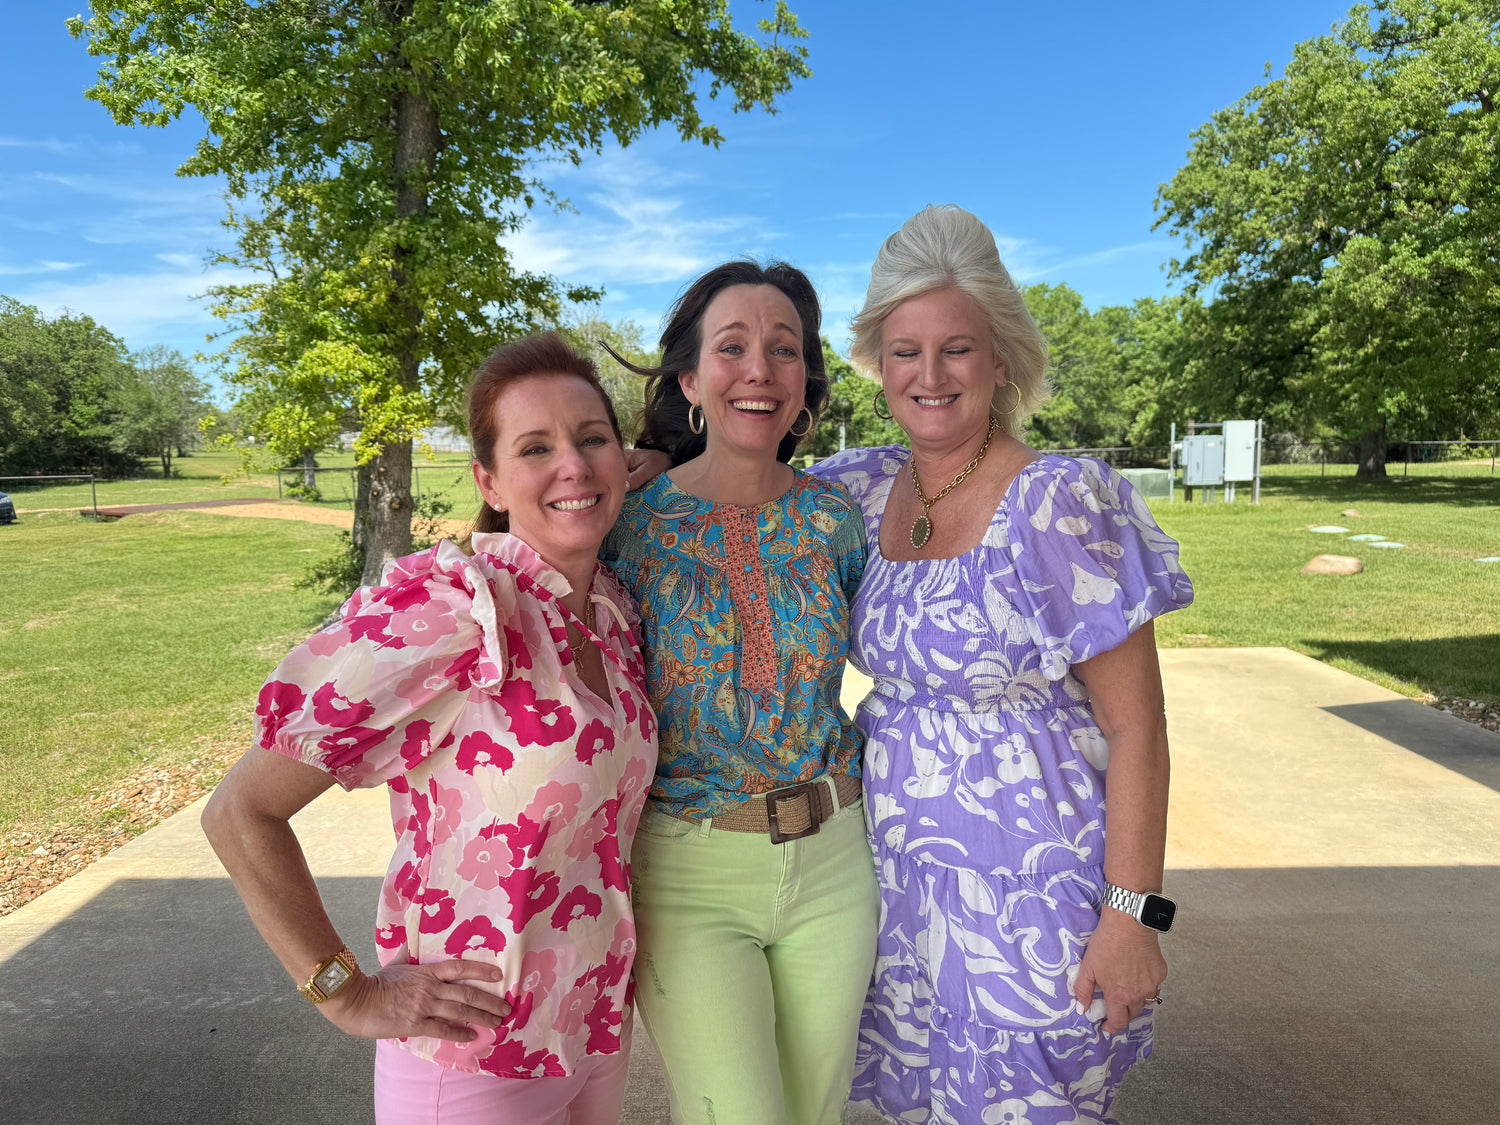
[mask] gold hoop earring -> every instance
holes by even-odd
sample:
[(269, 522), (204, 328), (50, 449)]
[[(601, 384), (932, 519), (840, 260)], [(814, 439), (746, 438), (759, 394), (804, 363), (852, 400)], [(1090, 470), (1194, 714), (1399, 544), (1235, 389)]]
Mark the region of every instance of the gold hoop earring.
[[(694, 435), (702, 435), (706, 426), (706, 421), (701, 406), (697, 404), (690, 404), (687, 419), (689, 428)], [(698, 412), (696, 426), (694, 423), (694, 410)]]
[[(872, 404), (872, 408), (876, 416), (882, 420), (893, 420), (894, 415), (889, 410), (888, 401), (883, 388), (876, 392)], [(883, 412), (881, 405), (883, 399), (886, 403), (886, 408)]]
[(1007, 410), (1001, 411), (995, 409), (992, 402), (991, 412), (1000, 417), (1007, 417), (1015, 413), (1019, 406), (1021, 398), (1021, 393), (1018, 386), (1012, 382), (1007, 382), (1001, 386), (1010, 386), (1015, 392), (1015, 400), (1012, 406)]
[(799, 440), (807, 435), (814, 428), (816, 421), (816, 417), (810, 409), (804, 405), (799, 412), (797, 420), (800, 420), (801, 414), (806, 413), (808, 417), (808, 422), (804, 428), (799, 432), (795, 427), (795, 419), (793, 426), (789, 428), (789, 433)]

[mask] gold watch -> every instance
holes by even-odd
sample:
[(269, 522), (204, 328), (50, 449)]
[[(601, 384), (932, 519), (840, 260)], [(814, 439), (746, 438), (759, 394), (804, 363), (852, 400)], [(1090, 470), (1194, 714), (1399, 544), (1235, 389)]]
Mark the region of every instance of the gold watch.
[(359, 970), (355, 956), (349, 947), (345, 946), (336, 953), (319, 964), (308, 981), (298, 987), (298, 991), (314, 1004), (319, 1004), (337, 995), (354, 977)]

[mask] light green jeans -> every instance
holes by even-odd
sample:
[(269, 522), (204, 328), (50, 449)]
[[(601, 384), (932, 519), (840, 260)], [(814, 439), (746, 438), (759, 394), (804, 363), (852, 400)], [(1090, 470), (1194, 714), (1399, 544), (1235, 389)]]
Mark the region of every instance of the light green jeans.
[(661, 814), (649, 802), (632, 846), (633, 892), (638, 939), (635, 1001), (664, 1063), (675, 1125), (837, 1125), (849, 1094), (860, 1015), (872, 974), (880, 897), (860, 802), (838, 812), (814, 835), (773, 846), (767, 836), (725, 831)]

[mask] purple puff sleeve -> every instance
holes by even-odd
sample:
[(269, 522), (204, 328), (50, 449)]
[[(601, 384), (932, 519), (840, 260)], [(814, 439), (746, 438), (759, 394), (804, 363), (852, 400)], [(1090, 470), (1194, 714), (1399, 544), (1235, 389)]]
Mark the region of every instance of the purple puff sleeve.
[(475, 562), (446, 540), (428, 550), (392, 561), (378, 586), (360, 588), (342, 607), (338, 621), (308, 638), (283, 660), (260, 691), (255, 714), (255, 741), (260, 747), (323, 769), (346, 789), (379, 785), (419, 765), (448, 738), (472, 688), (493, 692), (502, 685), (507, 665), (505, 627), (514, 608), (514, 584), (499, 589)]
[(1040, 669), (1048, 680), (1062, 680), (1073, 665), (1116, 647), (1148, 620), (1191, 604), (1194, 590), (1180, 564), (1178, 543), (1159, 528), (1141, 496), (1120, 474), (1094, 458), (1044, 457), (1026, 468), (1016, 482), (1010, 524), (1010, 551), (1015, 570), (1009, 591), (1041, 654)]

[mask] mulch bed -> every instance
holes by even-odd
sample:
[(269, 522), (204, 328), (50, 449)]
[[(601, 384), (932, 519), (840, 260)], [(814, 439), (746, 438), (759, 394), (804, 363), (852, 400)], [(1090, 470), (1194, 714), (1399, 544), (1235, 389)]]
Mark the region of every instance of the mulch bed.
[(141, 767), (117, 783), (92, 794), (73, 820), (44, 827), (16, 825), (0, 844), (0, 916), (7, 915), (211, 791), (244, 750), (237, 741), (184, 764)]
[[(16, 828), (4, 840), (0, 863), (0, 916), (7, 915), (212, 790), (243, 751), (245, 740), (241, 738), (184, 764), (140, 768), (116, 784), (89, 796), (85, 814), (73, 821), (48, 827), (45, 831)], [(1426, 700), (1431, 706), (1486, 729), (1500, 733), (1500, 711), (1473, 700), (1454, 698)]]

